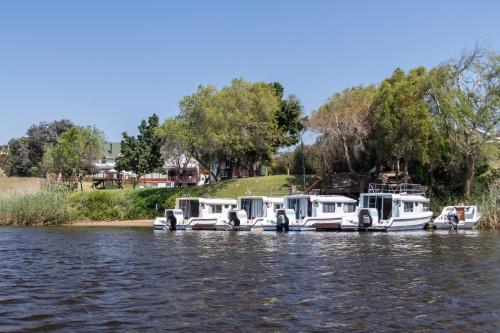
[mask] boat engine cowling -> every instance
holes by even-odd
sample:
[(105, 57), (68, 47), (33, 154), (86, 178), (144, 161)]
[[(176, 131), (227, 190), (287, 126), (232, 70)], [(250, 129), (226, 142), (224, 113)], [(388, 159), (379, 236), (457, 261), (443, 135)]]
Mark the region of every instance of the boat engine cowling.
[(171, 209), (167, 209), (165, 212), (165, 216), (168, 228), (173, 231), (177, 229), (178, 224), (183, 222), (183, 214), (181, 210)]
[(287, 211), (284, 209), (278, 209), (276, 213), (276, 230), (279, 231), (289, 231), (289, 227), (290, 221), (288, 216), (287, 215)]
[(366, 228), (371, 226), (375, 223), (378, 223), (378, 213), (376, 209), (370, 208), (362, 208), (359, 210), (358, 217), (358, 226), (362, 228)]

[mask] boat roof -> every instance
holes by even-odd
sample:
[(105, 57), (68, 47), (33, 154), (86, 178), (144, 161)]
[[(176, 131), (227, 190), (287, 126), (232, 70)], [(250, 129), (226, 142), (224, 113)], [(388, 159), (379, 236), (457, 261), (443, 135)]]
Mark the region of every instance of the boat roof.
[(380, 192), (382, 193), (364, 193), (360, 195), (363, 196), (375, 196), (390, 197), (394, 199), (398, 199), (402, 201), (408, 201), (425, 202), (429, 202), (431, 201), (427, 198), (421, 195), (416, 195), (401, 193), (397, 194), (393, 193)]
[(286, 198), (308, 198), (312, 201), (325, 202), (349, 203), (356, 203), (356, 200), (345, 196), (335, 195), (310, 195), (300, 194), (298, 195), (292, 195), (284, 197)]
[(261, 199), (265, 202), (278, 203), (283, 203), (284, 199), (284, 197), (276, 197), (258, 196), (241, 196), (243, 197), (238, 197), (238, 200), (245, 199)]
[(181, 197), (176, 199), (178, 200), (176, 201), (182, 200), (199, 201), (199, 203), (208, 204), (225, 204), (236, 205), (237, 203), (238, 202), (234, 199), (226, 198), (210, 198), (190, 197)]

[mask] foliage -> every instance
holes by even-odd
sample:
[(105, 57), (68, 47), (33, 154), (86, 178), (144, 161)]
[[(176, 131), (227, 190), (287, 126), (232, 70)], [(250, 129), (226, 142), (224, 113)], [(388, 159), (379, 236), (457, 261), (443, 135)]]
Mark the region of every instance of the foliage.
[(11, 176), (43, 176), (43, 171), (42, 163), (45, 152), (53, 146), (57, 141), (60, 135), (69, 129), (75, 127), (71, 121), (63, 119), (51, 122), (42, 122), (32, 125), (27, 131), (25, 137), (10, 140), (8, 144), (9, 150), (9, 161), (7, 165), (7, 173)]
[(49, 171), (62, 175), (64, 181), (80, 181), (80, 187), (82, 191), (82, 180), (85, 175), (94, 173), (95, 169), (95, 163), (101, 155), (102, 144), (103, 140), (103, 134), (95, 128), (91, 127), (83, 128), (79, 127), (75, 127), (63, 133), (56, 144), (46, 153), (44, 163)]
[(376, 86), (360, 87), (345, 89), (342, 93), (335, 93), (326, 103), (313, 113), (310, 119), (310, 127), (320, 135), (317, 141), (318, 151), (325, 167), (320, 169), (329, 175), (335, 171), (330, 167), (340, 161), (346, 163), (348, 170), (353, 174), (359, 174), (354, 169), (353, 164), (353, 160), (359, 160), (362, 153), (366, 151), (366, 141), (371, 128), (369, 121), (370, 109), (376, 90)]
[(8, 144), (9, 148), (9, 152), (8, 159), (6, 163), (6, 171), (9, 176), (29, 176), (32, 165), (31, 161), (29, 157), (28, 138), (24, 137), (16, 139), (11, 139)]
[(139, 133), (138, 137), (130, 136), (125, 132), (122, 134), (123, 138), (121, 142), (121, 150), (122, 156), (117, 159), (117, 170), (133, 171), (137, 176), (134, 188), (138, 179), (145, 174), (161, 170), (163, 167), (164, 162), (161, 155), (161, 139), (156, 132), (159, 125), (158, 115), (154, 114), (146, 120), (142, 120), (138, 127)]
[(453, 146), (462, 156), (465, 162), (465, 171), (464, 194), (466, 198), (470, 196), (472, 187), (472, 180), (475, 174), (477, 160), (481, 152), (481, 148), (486, 140), (492, 137), (498, 129), (500, 121), (500, 57), (476, 46), (471, 52), (464, 53), (460, 58), (436, 69), (434, 82), (439, 81), (430, 87), (429, 99), (435, 113), (439, 115), (438, 119), (442, 128), (452, 133)]
[(371, 136), (372, 147), (377, 161), (384, 161), (400, 174), (400, 162), (404, 163), (405, 174), (408, 175), (408, 167), (412, 164), (417, 163), (424, 164), (428, 157), (428, 146), (430, 139), (432, 123), (430, 111), (424, 99), (425, 95), (426, 71), (423, 67), (418, 67), (406, 74), (400, 69), (396, 69), (391, 77), (384, 80), (381, 84), (376, 95), (372, 106), (371, 121), (373, 125)]
[(180, 113), (177, 117), (167, 119), (160, 132), (164, 140), (175, 141), (184, 150), (186, 154), (198, 161), (202, 167), (208, 170), (214, 180), (219, 181), (223, 167), (227, 168), (227, 174), (231, 177), (235, 168), (239, 171), (245, 168), (250, 171), (257, 161), (269, 161), (278, 147), (296, 141), (300, 125), (297, 121), (301, 111), (301, 106), (297, 99), (291, 97), (283, 102), (282, 93), (278, 93), (278, 84), (252, 83), (247, 82), (242, 79), (234, 79), (230, 85), (218, 90), (211, 86), (200, 86), (195, 94), (184, 97), (180, 103)]
[(301, 103), (295, 95), (289, 95), (286, 99), (284, 96), (284, 87), (278, 82), (274, 82), (269, 85), (274, 89), (276, 95), (280, 101), (280, 108), (276, 115), (276, 119), (278, 128), (281, 132), (281, 134), (278, 138), (278, 140), (275, 144), (276, 147), (286, 147), (297, 144), (299, 140), (300, 134), (304, 127), (303, 123), (301, 120), (301, 116), (303, 112)]

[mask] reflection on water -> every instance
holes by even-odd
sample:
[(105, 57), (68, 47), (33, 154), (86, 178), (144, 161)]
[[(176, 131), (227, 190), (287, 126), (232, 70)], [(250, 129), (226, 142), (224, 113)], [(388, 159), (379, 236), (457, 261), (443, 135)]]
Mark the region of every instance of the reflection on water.
[(63, 329), (70, 332), (95, 330), (136, 331), (176, 330), (195, 331), (209, 330), (280, 331), (331, 330), (344, 331), (427, 331), (442, 330), (470, 332), (498, 331), (500, 327), (500, 235), (494, 233), (460, 232), (343, 233), (189, 232), (154, 232), (148, 229), (78, 228), (0, 228), (0, 331), (42, 331)]

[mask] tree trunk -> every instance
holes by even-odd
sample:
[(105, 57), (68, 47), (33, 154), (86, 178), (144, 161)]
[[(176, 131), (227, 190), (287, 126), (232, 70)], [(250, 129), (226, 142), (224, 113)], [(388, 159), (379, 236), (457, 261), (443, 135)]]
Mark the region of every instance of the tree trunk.
[(230, 179), (234, 178), (233, 177), (234, 169), (234, 165), (232, 161), (229, 161), (228, 164), (228, 168), (226, 168), (228, 175), (227, 173), (227, 178)]
[(464, 190), (464, 197), (465, 199), (469, 199), (471, 191), (473, 176), (474, 178), (475, 168), (475, 158), (474, 154), (468, 152), (467, 155), (466, 162), (466, 176)]
[(82, 192), (83, 190), (83, 177), (79, 177), (80, 189)]
[(359, 174), (353, 169), (348, 149), (347, 144), (344, 139), (343, 141), (342, 139), (343, 144), (345, 157), (349, 172), (354, 175), (357, 176), (359, 176)]
[(290, 176), (290, 167), (287, 166), (287, 176)]

